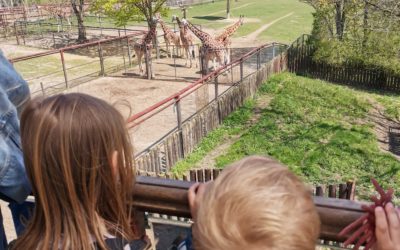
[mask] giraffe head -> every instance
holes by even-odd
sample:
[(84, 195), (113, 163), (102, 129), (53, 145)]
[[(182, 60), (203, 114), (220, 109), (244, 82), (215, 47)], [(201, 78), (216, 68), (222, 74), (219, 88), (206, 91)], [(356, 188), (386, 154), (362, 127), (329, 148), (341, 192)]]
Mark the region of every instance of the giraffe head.
[(150, 25), (151, 23), (151, 27), (156, 27), (158, 23), (160, 20), (157, 16), (153, 16), (155, 17), (152, 17), (151, 21)]

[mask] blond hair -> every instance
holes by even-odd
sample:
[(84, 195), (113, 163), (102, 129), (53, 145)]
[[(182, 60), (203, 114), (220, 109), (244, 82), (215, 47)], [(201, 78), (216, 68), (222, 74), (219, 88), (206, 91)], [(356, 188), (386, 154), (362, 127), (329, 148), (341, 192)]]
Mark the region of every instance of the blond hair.
[[(132, 197), (134, 178), (132, 152), (129, 136), (123, 118), (117, 110), (102, 100), (83, 94), (62, 94), (43, 99), (37, 99), (30, 102), (22, 113), (21, 122), (21, 134), (25, 165), (32, 187), (36, 202), (33, 216), (24, 233), (16, 242), (14, 249), (77, 249), (84, 250), (93, 249), (93, 239), (100, 249), (107, 249), (105, 241), (105, 234), (109, 234), (129, 240), (133, 238), (133, 233), (130, 226), (132, 215), (130, 205)], [(112, 162), (114, 153), (117, 152), (116, 164)]]
[(315, 245), (320, 229), (320, 221), (312, 199), (311, 193), (299, 179), (285, 167), (276, 161), (268, 158), (253, 156), (244, 159), (226, 168), (215, 181), (208, 184), (205, 191), (203, 199), (199, 207), (196, 221), (193, 229), (195, 249), (202, 250), (260, 250), (264, 249), (273, 250), (308, 250), (315, 249)]

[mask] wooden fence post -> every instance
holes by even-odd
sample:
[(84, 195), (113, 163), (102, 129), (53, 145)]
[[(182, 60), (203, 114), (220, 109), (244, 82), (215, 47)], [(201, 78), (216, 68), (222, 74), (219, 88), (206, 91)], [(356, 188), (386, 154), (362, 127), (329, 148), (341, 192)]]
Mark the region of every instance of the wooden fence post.
[(64, 78), (67, 90), (69, 87), (67, 73), (65, 65), (64, 55), (64, 51), (62, 50), (60, 50), (60, 53), (62, 65), (64, 76)]
[(244, 74), (243, 71), (243, 59), (240, 59), (240, 81), (243, 81), (244, 76), (242, 75)]
[(129, 43), (129, 37), (126, 37), (126, 42), (127, 46), (128, 56), (129, 66), (132, 66), (131, 55), (131, 53)]
[(17, 27), (16, 28), (16, 23), (15, 21), (13, 27), (14, 25), (14, 32), (16, 37), (17, 45), (20, 45), (18, 34)]
[(145, 59), (146, 69), (147, 79), (150, 80), (152, 79), (152, 74), (151, 57), (151, 49), (149, 53), (149, 51), (146, 45), (145, 47)]
[(55, 36), (53, 31), (52, 35), (53, 41), (53, 46), (55, 49), (55, 44), (56, 44), (55, 40)]
[(100, 64), (100, 75), (105, 76), (104, 61), (102, 49), (100, 41), (98, 44), (98, 52)]
[(261, 49), (258, 49), (257, 58), (257, 70), (259, 70), (261, 66)]
[(180, 102), (180, 96), (179, 96), (175, 98), (175, 102), (177, 115), (177, 124), (179, 136), (179, 141), (180, 147), (179, 147), (181, 152), (180, 153), (180, 157), (183, 158), (184, 158), (184, 146), (182, 130), (182, 118)]
[(218, 77), (218, 76), (219, 75), (215, 76), (214, 80), (215, 92), (215, 96), (214, 100), (215, 100), (217, 107), (218, 123), (220, 124), (222, 123), (220, 107), (219, 102), (219, 91), (218, 86), (219, 88)]

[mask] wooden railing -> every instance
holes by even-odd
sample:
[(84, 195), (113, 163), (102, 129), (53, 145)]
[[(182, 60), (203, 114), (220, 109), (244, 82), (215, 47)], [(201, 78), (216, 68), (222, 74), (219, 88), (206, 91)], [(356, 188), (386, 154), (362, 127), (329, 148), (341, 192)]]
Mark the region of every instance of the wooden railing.
[[(194, 182), (183, 181), (179, 180), (165, 179), (152, 177), (138, 176), (136, 180), (135, 188), (134, 205), (140, 211), (152, 212), (174, 216), (191, 217), (187, 197), (187, 193), (189, 188)], [(363, 215), (361, 205), (366, 203), (361, 203), (349, 200), (331, 198), (315, 196), (314, 201), (318, 211), (321, 221), (321, 228), (320, 239), (339, 242), (342, 242), (346, 239), (338, 236), (338, 232), (346, 226)]]

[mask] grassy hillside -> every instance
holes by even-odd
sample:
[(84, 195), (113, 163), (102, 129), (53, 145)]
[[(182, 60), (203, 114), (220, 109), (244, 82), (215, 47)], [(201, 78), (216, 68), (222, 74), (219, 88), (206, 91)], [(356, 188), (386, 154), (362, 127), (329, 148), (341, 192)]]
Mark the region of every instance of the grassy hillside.
[[(274, 41), (290, 43), (302, 34), (311, 32), (313, 16), (312, 15), (313, 9), (308, 5), (297, 0), (281, 0), (277, 1), (271, 0), (252, 0), (242, 1), (231, 1), (231, 17), (236, 18), (243, 14), (247, 19), (244, 26), (242, 26), (234, 36), (246, 36), (260, 28), (260, 27), (288, 14), (293, 13), (292, 15), (281, 20), (274, 24), (269, 28), (260, 34), (258, 38), (267, 41)], [(213, 3), (191, 6), (187, 11), (189, 20), (194, 23), (204, 25), (205, 28), (212, 29), (221, 30), (232, 23), (225, 20), (226, 14), (226, 1), (216, 1)], [(169, 11), (169, 15), (163, 19), (170, 22), (173, 15), (182, 16), (181, 9), (174, 8)], [(89, 26), (99, 26), (99, 20), (95, 17), (86, 17), (85, 24)], [(112, 20), (104, 17), (102, 27), (115, 27)], [(134, 22), (129, 22), (127, 26), (133, 26), (139, 24)], [(146, 25), (143, 21), (140, 25)]]
[[(386, 113), (394, 117), (393, 110), (400, 108), (390, 100), (396, 99), (398, 104), (399, 98), (362, 92), (316, 80), (296, 76), (288, 73), (284, 73), (271, 78), (259, 91), (258, 98), (273, 98), (269, 106), (263, 110), (258, 122), (249, 128), (231, 145), (227, 151), (215, 159), (216, 165), (222, 168), (228, 164), (249, 155), (269, 155), (288, 165), (290, 169), (310, 183), (338, 183), (353, 179), (357, 179), (359, 194), (365, 194), (371, 192), (370, 178), (375, 177), (385, 186), (400, 187), (400, 162), (389, 154), (382, 151), (378, 148), (377, 138), (373, 131), (374, 126), (369, 118), (369, 113), (373, 105), (386, 103)], [(188, 165), (188, 160), (180, 162), (175, 171), (179, 171), (193, 165), (194, 156)]]
[[(312, 21), (312, 14), (313, 9), (308, 5), (297, 0), (281, 0), (277, 1), (271, 0), (249, 0), (247, 1), (231, 1), (231, 17), (239, 17), (239, 15), (243, 15), (251, 20), (238, 30), (236, 36), (243, 36), (255, 31), (263, 25), (288, 14), (293, 13), (292, 15), (276, 23), (262, 33), (259, 38), (290, 43), (300, 35), (311, 31)], [(225, 27), (228, 23), (219, 21), (226, 16), (226, 1), (216, 1), (218, 2), (195, 6), (188, 10), (188, 18), (194, 22), (205, 25), (205, 27), (217, 29)], [(176, 14), (181, 15), (181, 10), (172, 10), (170, 14)], [(254, 22), (256, 18), (260, 22)]]

